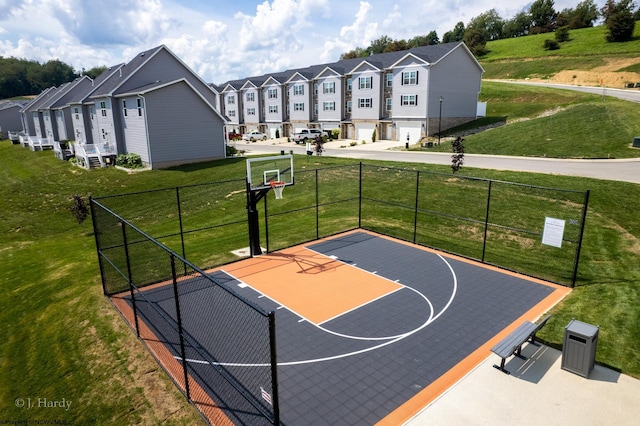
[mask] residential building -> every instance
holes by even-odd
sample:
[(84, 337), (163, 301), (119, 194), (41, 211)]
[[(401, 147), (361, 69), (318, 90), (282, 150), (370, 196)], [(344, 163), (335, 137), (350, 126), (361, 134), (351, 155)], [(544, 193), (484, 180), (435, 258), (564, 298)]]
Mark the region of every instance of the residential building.
[[(363, 58), (357, 58), (231, 81), (220, 85), (225, 101), (221, 103), (222, 112), (241, 133), (255, 128), (274, 137), (275, 129), (282, 129), (281, 136), (288, 136), (301, 128), (314, 127), (328, 131), (339, 128), (342, 138), (370, 141), (374, 136), (378, 139), (397, 140), (415, 142), (421, 138), (475, 119), (477, 110), (483, 69), (463, 42), (416, 47), (403, 51), (378, 54)], [(252, 96), (251, 106), (243, 106), (249, 93), (260, 94), (260, 88), (263, 96)], [(262, 104), (254, 105), (257, 98)]]

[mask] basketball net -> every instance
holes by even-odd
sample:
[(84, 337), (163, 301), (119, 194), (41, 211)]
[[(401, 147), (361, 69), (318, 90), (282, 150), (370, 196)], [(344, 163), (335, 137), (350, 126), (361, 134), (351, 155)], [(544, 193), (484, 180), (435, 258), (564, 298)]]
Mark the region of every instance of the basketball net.
[(275, 198), (278, 199), (282, 199), (283, 197), (283, 190), (286, 185), (286, 183), (281, 181), (272, 181), (271, 180), (270, 185), (273, 190), (275, 194)]

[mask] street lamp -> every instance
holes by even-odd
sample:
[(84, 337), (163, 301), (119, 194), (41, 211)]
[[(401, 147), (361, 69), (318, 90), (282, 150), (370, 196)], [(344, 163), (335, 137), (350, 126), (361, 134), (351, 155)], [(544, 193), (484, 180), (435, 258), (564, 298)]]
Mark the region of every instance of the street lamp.
[(439, 117), (438, 136), (438, 145), (440, 145), (441, 133), (441, 126), (442, 112), (442, 108), (443, 98), (441, 95), (439, 98)]

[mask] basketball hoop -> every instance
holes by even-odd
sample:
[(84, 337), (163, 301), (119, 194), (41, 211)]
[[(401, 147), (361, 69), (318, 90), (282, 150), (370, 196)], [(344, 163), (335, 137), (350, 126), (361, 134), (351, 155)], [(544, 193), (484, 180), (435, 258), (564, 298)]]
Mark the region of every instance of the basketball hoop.
[(286, 183), (281, 181), (270, 181), (270, 185), (273, 190), (274, 190), (276, 200), (277, 199), (282, 199), (283, 197), (283, 190), (286, 185)]

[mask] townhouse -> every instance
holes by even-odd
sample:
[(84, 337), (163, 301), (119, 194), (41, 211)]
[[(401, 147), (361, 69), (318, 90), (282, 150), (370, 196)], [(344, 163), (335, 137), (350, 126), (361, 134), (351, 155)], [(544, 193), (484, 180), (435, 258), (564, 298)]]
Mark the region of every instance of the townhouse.
[(80, 164), (88, 168), (112, 164), (118, 154), (136, 153), (148, 168), (164, 168), (176, 165), (226, 157), (225, 119), (220, 113), (218, 94), (165, 46), (161, 45), (138, 54), (129, 62), (110, 67), (94, 80), (84, 75), (72, 82), (47, 89), (21, 110), (23, 131), (31, 141), (47, 141), (57, 153), (61, 153), (60, 141), (72, 139), (75, 156)]
[(424, 137), (477, 118), (478, 104), (483, 69), (463, 42), (416, 47), (403, 51), (378, 54), (363, 58), (356, 58), (231, 81), (214, 87), (220, 93), (222, 114), (228, 117), (230, 126), (240, 134), (256, 129), (271, 136), (289, 136), (304, 127), (320, 128), (326, 131), (339, 128), (342, 138), (370, 141), (374, 138), (415, 142)]

